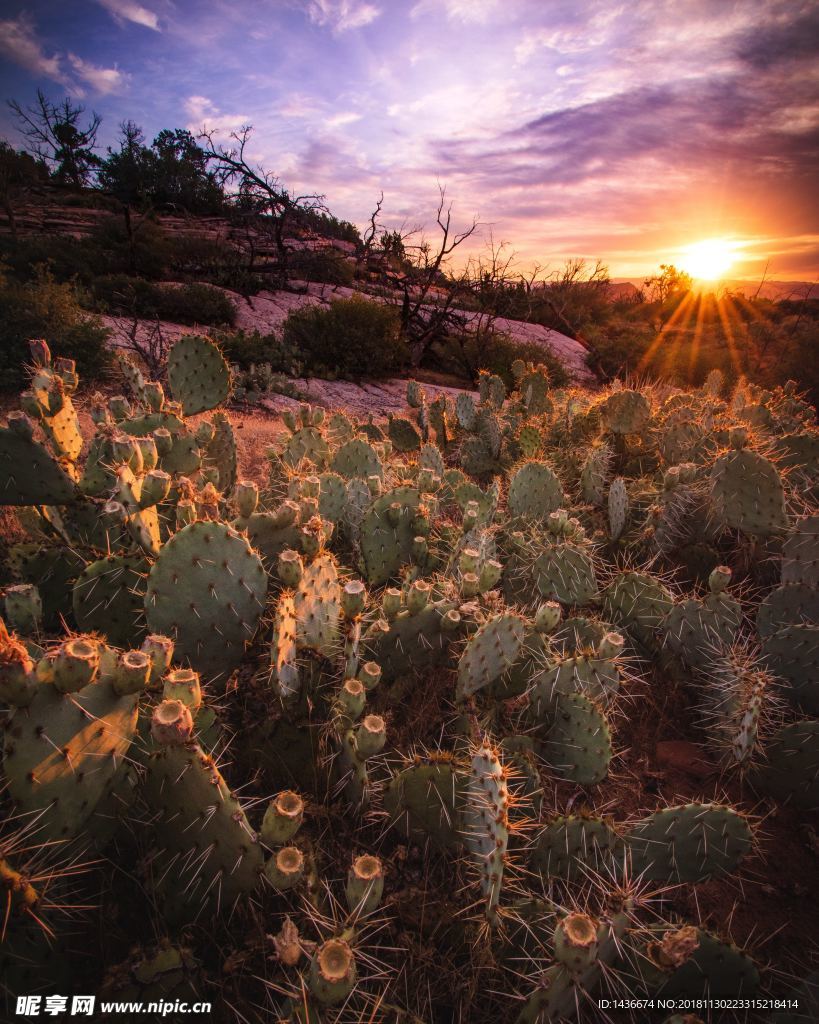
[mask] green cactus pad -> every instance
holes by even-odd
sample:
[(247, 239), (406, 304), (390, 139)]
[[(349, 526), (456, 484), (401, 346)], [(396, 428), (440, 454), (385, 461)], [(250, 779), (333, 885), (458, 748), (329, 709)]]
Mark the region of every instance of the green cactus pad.
[(543, 756), (557, 774), (580, 785), (593, 785), (602, 781), (607, 776), (609, 763), (613, 755), (610, 728), (604, 711), (591, 699), (579, 693), (559, 694), (555, 701), (553, 723), (547, 734), (543, 749)]
[(533, 567), (535, 585), (540, 596), (546, 600), (552, 600), (568, 605), (586, 605), (598, 597), (598, 588), (593, 561), (589, 553), (576, 545), (565, 543), (547, 543), (544, 549), (538, 556)]
[(781, 580), (783, 584), (795, 584), (800, 583), (815, 588), (819, 588), (819, 515), (811, 515), (798, 520), (783, 543)]
[(392, 776), (384, 789), (383, 798), (384, 806), (396, 828), (408, 838), (424, 841), (428, 839), (441, 848), (461, 844), (460, 815), (464, 802), (468, 775), (458, 771), (453, 759), (434, 758), (425, 760), (419, 758), (415, 764)]
[(418, 450), (421, 446), (422, 438), (415, 425), (407, 419), (399, 417), (393, 417), (389, 420), (388, 435), (396, 451), (404, 453)]
[(25, 437), (6, 427), (0, 427), (0, 505), (25, 505), (66, 504), (78, 496), (78, 486), (66, 467), (36, 440)]
[(728, 451), (715, 461), (710, 478), (712, 503), (716, 514), (723, 524), (753, 536), (765, 537), (785, 531), (788, 525), (783, 484), (776, 467), (764, 456), (752, 450), (739, 448)]
[(635, 824), (624, 837), (624, 844), (630, 855), (632, 873), (649, 881), (676, 883), (702, 881), (734, 872), (741, 861), (752, 850), (753, 834), (746, 819), (729, 806), (695, 803), (665, 808)]
[(89, 564), (74, 584), (72, 597), (74, 616), (78, 626), (83, 632), (99, 632), (114, 646), (124, 648), (139, 646), (146, 631), (144, 608), (145, 579), (149, 566), (143, 557), (131, 555), (112, 555)]
[(384, 468), (376, 450), (370, 442), (359, 437), (351, 440), (342, 445), (335, 453), (330, 468), (335, 472), (348, 479), (356, 477), (366, 480), (371, 476), (377, 476), (383, 480)]
[(691, 667), (703, 669), (709, 666), (718, 652), (730, 648), (736, 637), (742, 621), (742, 611), (739, 603), (724, 593), (706, 595), (705, 600), (689, 599), (676, 603), (662, 625), (668, 645), (683, 662)]
[(508, 813), (510, 805), (509, 793), (502, 764), (493, 749), (484, 743), (473, 751), (462, 819), (465, 845), (477, 865), (484, 902), (485, 918), (492, 925), (497, 921), (509, 833)]
[(744, 999), (753, 998), (759, 987), (759, 973), (752, 960), (735, 947), (724, 943), (703, 930), (698, 930), (699, 944), (687, 961), (675, 970), (656, 992), (657, 998), (674, 999)]
[(673, 608), (673, 598), (669, 590), (658, 580), (646, 573), (627, 572), (618, 575), (608, 589), (604, 592), (603, 603), (604, 614), (612, 621), (628, 631), (638, 643), (649, 649), (656, 646), (658, 633), (663, 622)]
[(601, 415), (606, 428), (616, 434), (622, 435), (639, 433), (647, 423), (651, 415), (650, 404), (643, 394), (634, 390), (624, 389), (613, 393), (607, 398), (600, 408)]
[[(400, 486), (385, 492), (374, 501), (363, 518), (360, 529), (360, 539), (363, 573), (370, 584), (375, 585), (383, 584), (397, 574), (402, 565), (409, 563), (412, 559), (412, 545), (417, 532), (413, 524), (421, 502), (421, 496), (417, 489), (409, 486)], [(397, 514), (391, 517), (391, 511)], [(392, 523), (391, 518), (398, 520)]]
[(511, 611), (493, 617), (483, 624), (467, 642), (458, 664), (458, 696), (462, 698), (473, 694), (500, 678), (518, 658), (524, 638), (524, 619)]
[(554, 472), (546, 463), (531, 461), (522, 465), (510, 478), (507, 502), (509, 513), (512, 517), (523, 516), (543, 520), (552, 512), (564, 506), (565, 498), (561, 484)]
[[(160, 894), (168, 901), (171, 917), (183, 921), (195, 919), (207, 910), (230, 912), (238, 898), (254, 890), (263, 869), (262, 849), (239, 803), (226, 784), (213, 759), (194, 744), (176, 744), (158, 748), (148, 759), (144, 796), (155, 816), (152, 823), (158, 842), (168, 863)], [(164, 871), (158, 870), (156, 877), (162, 879)]]
[(766, 638), (782, 628), (790, 625), (805, 624), (819, 625), (819, 592), (816, 587), (805, 583), (787, 583), (771, 591), (758, 607), (756, 619), (757, 631), (761, 637)]
[(790, 684), (792, 697), (798, 705), (810, 714), (819, 714), (819, 625), (803, 624), (794, 624), (782, 628), (766, 637), (763, 644), (763, 657), (770, 672)]
[(532, 868), (550, 877), (557, 877), (568, 881), (583, 882), (591, 875), (603, 874), (610, 870), (617, 841), (616, 834), (603, 819), (571, 815), (566, 817), (559, 816), (550, 821), (534, 838), (528, 852), (529, 862)]
[(338, 648), (340, 633), (341, 601), (341, 588), (335, 563), (331, 555), (325, 553), (316, 557), (305, 570), (295, 590), (294, 601), (294, 610), (297, 626), (296, 638), (299, 649), (310, 649), (329, 658)]
[(169, 351), (167, 370), (169, 385), (174, 398), (181, 403), (184, 415), (188, 416), (215, 408), (227, 399), (230, 393), (231, 383), (230, 369), (216, 345), (205, 336), (187, 335), (180, 338)]
[(118, 695), (106, 678), (71, 694), (61, 694), (51, 683), (41, 683), (29, 707), (14, 714), (5, 731), (4, 766), (10, 794), (22, 813), (42, 813), (37, 820), (38, 841), (66, 839), (78, 834), (99, 803), (112, 787), (118, 766), (126, 755), (136, 732), (138, 694)]
[(819, 720), (804, 720), (782, 726), (770, 739), (765, 748), (766, 762), (753, 779), (760, 790), (780, 800), (789, 800), (798, 806), (811, 809), (819, 807)]
[(9, 550), (8, 559), (14, 575), (23, 582), (35, 584), (39, 590), (43, 606), (43, 623), (47, 631), (60, 630), (63, 619), (70, 621), (73, 612), (72, 603), (73, 586), (85, 567), (84, 561), (77, 552), (66, 546), (45, 546), (35, 543), (15, 545)]
[(216, 412), (211, 420), (214, 430), (213, 438), (205, 447), (202, 453), (202, 466), (203, 470), (214, 469), (218, 471), (217, 488), (224, 496), (231, 493), (237, 480), (238, 462), (236, 439), (231, 422), (223, 412)]
[(212, 522), (194, 522), (173, 536), (163, 547), (150, 572), (145, 598), (146, 615), (150, 631), (174, 638), (178, 658), (185, 660), (206, 679), (224, 682), (240, 661), (246, 646), (252, 639), (264, 608), (268, 581), (261, 560), (244, 537), (225, 524)]
[(347, 490), (344, 478), (333, 472), (326, 472), (320, 475), (319, 513), (324, 520), (337, 524), (341, 523), (345, 518), (347, 511)]
[(164, 429), (171, 434), (171, 450), (159, 458), (159, 468), (173, 475), (191, 475), (197, 472), (201, 463), (201, 455), (199, 447), (194, 436), (182, 419), (173, 412), (151, 412), (126, 420), (118, 425), (122, 431), (135, 437), (149, 437), (155, 430)]

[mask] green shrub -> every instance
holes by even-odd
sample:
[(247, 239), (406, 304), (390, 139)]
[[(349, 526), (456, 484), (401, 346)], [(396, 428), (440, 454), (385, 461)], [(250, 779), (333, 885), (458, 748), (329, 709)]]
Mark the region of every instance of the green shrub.
[(433, 353), (439, 368), (455, 373), (474, 383), (480, 370), (486, 370), (501, 377), (510, 390), (516, 385), (511, 372), (511, 364), (516, 359), (547, 366), (553, 386), (564, 387), (569, 383), (569, 375), (560, 360), (548, 349), (533, 342), (521, 343), (501, 332), (484, 332), (477, 336), (474, 332), (452, 332), (436, 344)]
[(355, 267), (353, 262), (335, 249), (314, 250), (305, 250), (296, 252), (291, 255), (288, 270), (289, 275), (292, 279), (351, 287), (355, 279)]
[(291, 313), (284, 324), (282, 342), (285, 349), (296, 353), (309, 373), (316, 376), (350, 378), (379, 377), (394, 373), (405, 364), (407, 353), (401, 337), (398, 313), (393, 307), (356, 297), (332, 301), (329, 307), (307, 306)]
[(298, 353), (286, 347), (282, 339), (273, 334), (262, 334), (257, 330), (250, 332), (242, 330), (211, 332), (211, 336), (216, 340), (228, 362), (247, 370), (252, 365), (269, 364), (274, 372), (287, 374), (291, 376), (301, 376), (304, 371), (304, 366)]
[(95, 316), (90, 315), (81, 308), (76, 287), (67, 283), (56, 282), (46, 270), (41, 269), (33, 280), (23, 283), (0, 276), (0, 307), (4, 311), (0, 321), (0, 387), (4, 389), (21, 389), (27, 380), (25, 369), (29, 356), (28, 343), (31, 338), (46, 338), (54, 355), (74, 359), (81, 377), (87, 381), (102, 376), (110, 365), (111, 357), (106, 344), (109, 332)]
[(194, 282), (180, 285), (163, 285), (122, 274), (99, 277), (93, 284), (94, 295), (101, 307), (112, 313), (149, 319), (160, 319), (188, 325), (208, 325), (231, 324), (235, 321), (236, 310), (233, 304), (223, 292), (208, 285)]

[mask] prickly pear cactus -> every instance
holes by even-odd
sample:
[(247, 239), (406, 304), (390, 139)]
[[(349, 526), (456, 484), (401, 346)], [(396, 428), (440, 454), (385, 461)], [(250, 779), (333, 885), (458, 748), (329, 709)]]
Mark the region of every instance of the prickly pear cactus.
[(173, 346), (168, 355), (168, 379), (174, 398), (179, 401), (185, 416), (214, 409), (229, 397), (231, 384), (230, 368), (216, 345), (209, 338), (193, 335), (181, 337)]
[(261, 560), (244, 537), (225, 524), (213, 522), (194, 522), (175, 534), (163, 547), (149, 574), (145, 596), (145, 609), (148, 626), (152, 631), (173, 637), (178, 656), (207, 678), (224, 685), (231, 672), (239, 665), (247, 645), (252, 639), (264, 609), (268, 582)]

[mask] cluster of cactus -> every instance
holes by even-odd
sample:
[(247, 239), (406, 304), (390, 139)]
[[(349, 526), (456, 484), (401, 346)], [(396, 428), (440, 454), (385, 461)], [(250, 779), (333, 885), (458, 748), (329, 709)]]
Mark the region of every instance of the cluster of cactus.
[[(733, 876), (758, 854), (754, 809), (767, 800), (796, 815), (819, 809), (819, 517), (815, 498), (817, 433), (808, 408), (791, 388), (762, 393), (744, 386), (726, 401), (714, 376), (698, 391), (616, 385), (602, 393), (552, 389), (544, 367), (515, 362), (511, 393), (499, 377), (481, 374), (478, 393), (428, 401), (420, 384), (408, 383), (407, 413), (380, 424), (304, 405), (283, 415), (283, 439), (270, 450), (268, 480), (241, 480), (235, 437), (222, 405), (231, 393), (231, 371), (213, 342), (191, 335), (171, 350), (166, 391), (129, 363), (122, 366), (130, 395), (80, 398), (74, 366), (32, 343), (31, 386), (0, 432), (0, 503), (14, 507), (26, 539), (8, 548), (0, 636), (0, 702), (6, 708), (2, 798), (14, 828), (0, 832), (0, 877), (8, 903), (0, 956), (13, 995), (24, 994), (31, 963), (52, 977), (46, 935), (62, 940), (41, 883), (51, 857), (82, 865), (106, 900), (139, 903), (138, 949), (111, 951), (102, 991), (117, 999), (209, 994), (238, 1019), (299, 1021), (493, 1019), (539, 1024), (595, 1017), (595, 997), (752, 996), (771, 984), (749, 953), (670, 908), (664, 891)], [(729, 789), (665, 804), (644, 794), (640, 812), (614, 815), (623, 730), (640, 701), (665, 702), (670, 691), (690, 709), (693, 729)], [(95, 434), (83, 439), (78, 408), (90, 412)]]

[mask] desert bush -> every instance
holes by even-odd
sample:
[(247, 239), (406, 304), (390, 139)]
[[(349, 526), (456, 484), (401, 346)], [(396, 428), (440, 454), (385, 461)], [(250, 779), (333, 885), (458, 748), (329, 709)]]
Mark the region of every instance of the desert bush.
[(193, 325), (232, 324), (235, 319), (235, 307), (228, 297), (221, 291), (208, 285), (194, 282), (177, 285), (159, 284), (123, 274), (114, 274), (98, 278), (93, 285), (94, 296), (102, 309), (112, 313)]
[(291, 277), (295, 279), (341, 286), (352, 287), (355, 277), (355, 265), (341, 253), (333, 249), (312, 251), (304, 250), (291, 254), (289, 271)]
[(450, 333), (434, 346), (431, 354), (438, 367), (453, 372), (471, 381), (476, 381), (479, 370), (486, 370), (501, 377), (510, 390), (515, 386), (510, 364), (516, 359), (544, 365), (548, 368), (552, 386), (562, 387), (569, 383), (569, 377), (562, 363), (546, 348), (534, 343), (519, 343), (506, 334), (494, 331), (472, 332), (450, 332)]
[(291, 313), (284, 324), (282, 342), (285, 348), (297, 352), (307, 371), (315, 376), (356, 378), (384, 376), (399, 370), (406, 361), (406, 349), (401, 338), (398, 313), (393, 307), (355, 297), (333, 301), (328, 307), (307, 306)]
[(22, 388), (26, 379), (25, 367), (28, 360), (28, 341), (33, 338), (45, 338), (55, 355), (76, 360), (78, 371), (88, 380), (103, 376), (110, 364), (110, 355), (106, 346), (108, 332), (96, 316), (90, 315), (81, 307), (76, 286), (55, 280), (47, 270), (41, 269), (31, 281), (22, 283), (6, 276), (0, 276), (0, 308), (4, 309), (0, 323), (0, 389)]
[(263, 334), (257, 330), (247, 331), (239, 329), (211, 332), (211, 336), (218, 344), (228, 362), (236, 365), (245, 370), (253, 365), (268, 364), (274, 372), (287, 374), (291, 376), (301, 376), (304, 371), (304, 366), (299, 353), (289, 345), (285, 344), (282, 338), (272, 333)]

